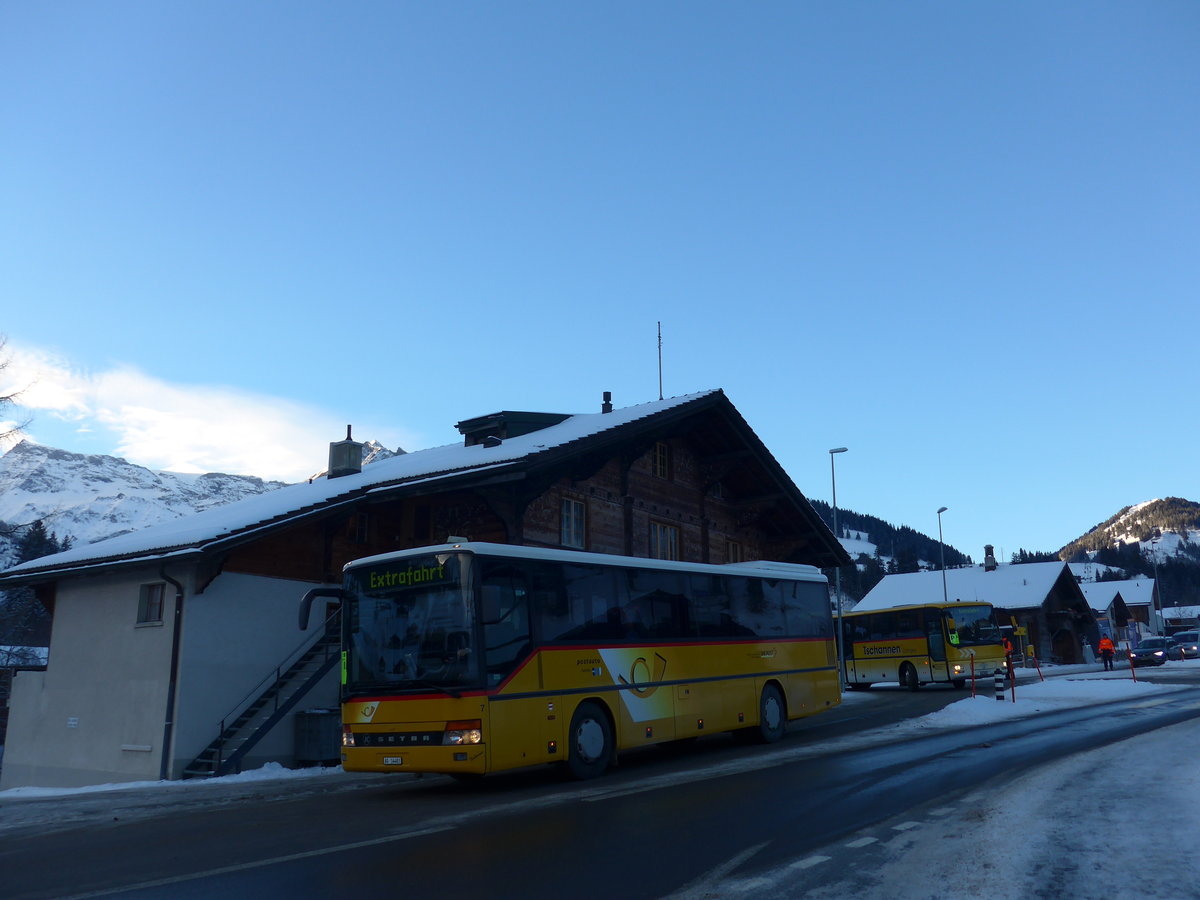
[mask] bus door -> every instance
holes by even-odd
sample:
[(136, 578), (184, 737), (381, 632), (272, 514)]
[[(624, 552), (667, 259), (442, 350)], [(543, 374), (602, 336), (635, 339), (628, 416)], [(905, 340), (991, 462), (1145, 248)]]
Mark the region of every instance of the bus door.
[(946, 668), (946, 646), (943, 622), (944, 616), (943, 611), (931, 608), (923, 610), (924, 614), (930, 664), (930, 676), (936, 680), (950, 680)]
[(554, 713), (547, 714), (547, 700), (539, 696), (527, 696), (542, 687), (537, 659), (531, 659), (531, 595), (537, 588), (537, 574), (524, 562), (477, 557), (480, 570), (479, 585), (486, 685), (489, 692), (485, 742), (488, 746), (489, 769), (506, 768), (553, 760), (550, 750), (561, 740), (561, 728)]
[[(842, 649), (845, 681), (850, 684), (860, 683), (858, 659), (855, 654), (856, 642), (866, 640), (865, 617), (843, 618)], [(869, 683), (870, 679), (868, 673), (863, 669), (861, 681)]]

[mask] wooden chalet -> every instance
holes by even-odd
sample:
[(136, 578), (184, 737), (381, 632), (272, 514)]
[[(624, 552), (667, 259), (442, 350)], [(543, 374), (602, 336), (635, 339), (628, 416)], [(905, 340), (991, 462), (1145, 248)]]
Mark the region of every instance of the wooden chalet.
[[(349, 439), (331, 445), (328, 475), (173, 522), (22, 564), (0, 575), (0, 585), (30, 584), (55, 616), (47, 671), (21, 673), (15, 681), (1, 787), (70, 785), (223, 772), (271, 760), (294, 761), (292, 709), (337, 704), (330, 640), (297, 631), (296, 604), (307, 586), (337, 584), (344, 564), (356, 558), (458, 538), (714, 563), (769, 559), (828, 567), (851, 562), (839, 542), (722, 391), (715, 390), (616, 410), (606, 398), (600, 412), (578, 415), (506, 411), (459, 421), (460, 442), (361, 465), (361, 446)], [(269, 694), (273, 715), (243, 722), (248, 708)], [(278, 683), (294, 668), (289, 686)]]

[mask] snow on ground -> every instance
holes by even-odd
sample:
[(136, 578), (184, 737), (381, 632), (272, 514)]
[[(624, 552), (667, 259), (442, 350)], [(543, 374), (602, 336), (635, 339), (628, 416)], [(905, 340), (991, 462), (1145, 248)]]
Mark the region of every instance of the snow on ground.
[[(25, 798), (46, 798), (74, 796), (107, 792), (130, 791), (151, 788), (167, 791), (210, 790), (215, 786), (243, 785), (251, 783), (271, 782), (286, 779), (306, 779), (318, 777), (331, 777), (344, 774), (339, 767), (289, 769), (278, 763), (268, 763), (261, 768), (219, 778), (166, 781), (146, 781), (102, 784), (69, 788), (21, 787), (0, 791), (0, 802)], [(0, 824), (4, 818), (0, 812)]]
[(815, 889), (791, 875), (780, 877), (774, 897), (810, 900), (960, 900), (965, 897), (993, 900), (1110, 900), (1136, 897), (1145, 900), (1186, 900), (1200, 895), (1189, 861), (1193, 857), (1195, 836), (1200, 833), (1200, 765), (1191, 751), (1200, 736), (1200, 728), (1194, 720), (1047, 764), (1006, 784), (1003, 790), (965, 795), (957, 809), (970, 811), (908, 829), (897, 825), (880, 846), (882, 865), (846, 867), (843, 878)]

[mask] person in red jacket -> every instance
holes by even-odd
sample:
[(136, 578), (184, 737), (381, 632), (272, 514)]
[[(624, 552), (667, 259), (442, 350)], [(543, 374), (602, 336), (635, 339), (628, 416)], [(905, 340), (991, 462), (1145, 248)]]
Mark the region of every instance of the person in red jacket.
[(1009, 638), (1006, 634), (1002, 639), (1002, 644), (1005, 656), (1007, 675), (1011, 681), (1015, 678), (1013, 663), (1014, 646)]
[(1104, 634), (1100, 640), (1098, 646), (1103, 662), (1105, 670), (1113, 670), (1114, 666), (1113, 662), (1115, 653), (1115, 645), (1108, 635)]

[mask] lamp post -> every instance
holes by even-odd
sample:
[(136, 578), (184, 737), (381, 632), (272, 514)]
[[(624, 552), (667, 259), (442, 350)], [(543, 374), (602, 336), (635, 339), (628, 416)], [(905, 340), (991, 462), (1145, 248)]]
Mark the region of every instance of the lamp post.
[(949, 509), (943, 506), (938, 509), (937, 513), (939, 529), (939, 540), (941, 560), (941, 565), (943, 585), (944, 602), (948, 602), (948, 596), (944, 558), (944, 550), (945, 546), (942, 534), (942, 527), (941, 514)]
[[(837, 634), (836, 640), (839, 671), (839, 679), (844, 679), (842, 617), (842, 603), (840, 593), (840, 565), (835, 567), (835, 598)], [(836, 478), (834, 461), (836, 454), (847, 452), (848, 448), (843, 447), (829, 449), (831, 465), (833, 532), (836, 540), (840, 543), (840, 536), (838, 532), (837, 519)]]
[(1154, 634), (1162, 635), (1165, 631), (1165, 620), (1162, 608), (1162, 601), (1158, 569), (1157, 552), (1156, 546), (1160, 539), (1153, 539), (1151, 542), (1151, 550), (1153, 561), (1155, 577), (1154, 594), (1157, 601), (1157, 620)]

